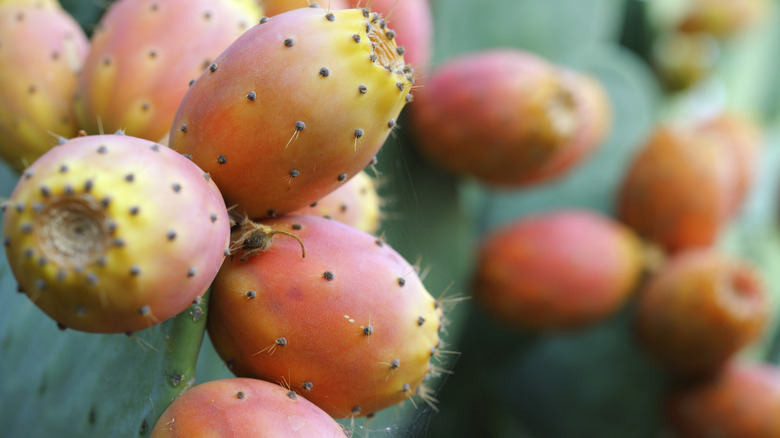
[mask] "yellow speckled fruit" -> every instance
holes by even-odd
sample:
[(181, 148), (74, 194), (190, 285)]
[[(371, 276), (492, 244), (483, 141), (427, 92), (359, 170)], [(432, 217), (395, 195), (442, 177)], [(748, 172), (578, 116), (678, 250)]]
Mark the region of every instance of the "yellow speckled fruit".
[(77, 22), (64, 11), (56, 0), (15, 0), (0, 2), (0, 104), (0, 156), (16, 170), (22, 170), (58, 142), (58, 137), (67, 138), (75, 136), (78, 129), (75, 115), (72, 110), (72, 97), (76, 87), (77, 74), (80, 69), (89, 49), (89, 41)]
[(21, 288), (37, 306), (64, 328), (92, 332), (117, 333), (141, 330), (163, 321), (186, 309), (196, 297), (205, 292), (219, 269), (229, 242), (229, 219), (223, 200), (214, 182), (190, 161), (166, 147), (145, 140), (123, 135), (101, 135), (75, 138), (50, 150), (25, 170), (6, 204), (3, 226), (4, 244), (10, 267)]

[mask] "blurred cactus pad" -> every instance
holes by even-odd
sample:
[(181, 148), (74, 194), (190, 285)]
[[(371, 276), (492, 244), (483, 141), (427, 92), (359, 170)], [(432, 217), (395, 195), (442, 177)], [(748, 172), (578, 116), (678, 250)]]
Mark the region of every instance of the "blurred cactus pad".
[[(611, 128), (604, 143), (589, 157), (559, 179), (519, 189), (495, 189), (471, 179), (454, 177), (419, 154), (411, 127), (414, 102), (408, 104), (369, 172), (377, 177), (382, 206), (381, 237), (409, 261), (419, 266), (428, 291), (446, 305), (442, 353), (437, 363), (441, 375), (431, 385), (436, 402), (415, 397), (368, 418), (338, 420), (357, 437), (385, 436), (402, 437), (654, 438), (665, 431), (661, 406), (670, 377), (641, 350), (634, 333), (635, 299), (607, 319), (581, 329), (540, 333), (507, 329), (496, 322), (470, 298), (478, 242), (489, 230), (523, 216), (563, 208), (591, 209), (614, 217), (616, 192), (629, 164), (658, 121), (693, 119), (726, 110), (750, 115), (764, 129), (764, 153), (747, 198), (717, 243), (720, 248), (753, 264), (764, 277), (771, 307), (767, 334), (740, 354), (773, 364), (780, 361), (780, 333), (776, 318), (780, 286), (780, 236), (777, 219), (780, 160), (780, 56), (780, 4), (773, 2), (758, 22), (727, 38), (718, 38), (717, 59), (703, 76), (685, 90), (670, 90), (654, 67), (654, 43), (663, 32), (673, 32), (680, 13), (676, 0), (429, 0), (434, 22), (433, 60), (424, 70), (427, 76), (448, 59), (477, 50), (506, 47), (528, 51), (566, 68), (583, 72), (601, 82), (612, 106)], [(147, 437), (162, 412), (178, 395), (195, 384), (232, 376), (205, 336), (208, 294), (173, 319), (130, 335), (103, 335), (61, 330), (18, 289), (5, 257), (0, 264), (0, 436), (9, 438), (68, 437)], [(60, 0), (90, 35), (111, 1)], [(0, 165), (0, 197), (8, 198), (19, 176), (10, 166)]]

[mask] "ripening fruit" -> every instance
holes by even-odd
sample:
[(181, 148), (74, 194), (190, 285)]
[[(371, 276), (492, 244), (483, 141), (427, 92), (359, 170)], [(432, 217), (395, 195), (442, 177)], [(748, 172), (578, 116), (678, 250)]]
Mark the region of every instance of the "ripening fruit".
[(311, 0), (256, 0), (267, 16), (270, 17), (296, 9), (308, 7), (321, 7), (328, 10), (347, 9), (347, 4), (346, 0), (319, 0), (315, 2)]
[(88, 39), (77, 22), (63, 10), (57, 0), (0, 0), (0, 156), (15, 170), (20, 171), (58, 143), (58, 138), (69, 138), (76, 135), (78, 127), (72, 108), (72, 96), (75, 90), (77, 76), (89, 49)]
[(4, 246), (11, 269), (22, 291), (61, 327), (90, 332), (115, 333), (141, 330), (163, 321), (186, 309), (194, 299), (205, 292), (218, 271), (228, 246), (230, 229), (227, 210), (215, 183), (193, 163), (170, 149), (148, 141), (124, 135), (100, 135), (75, 138), (51, 149), (25, 170), (6, 204), (3, 226)]
[(732, 362), (722, 372), (710, 379), (690, 385), (677, 388), (668, 396), (665, 406), (665, 416), (673, 437), (678, 438), (711, 438), (715, 437), (744, 438), (780, 438), (780, 418), (777, 414), (780, 410), (780, 372), (776, 366), (768, 364), (740, 362)]
[(320, 8), (302, 8), (265, 19), (229, 46), (193, 84), (182, 101), (173, 125), (170, 146), (181, 153), (190, 155), (195, 163), (213, 176), (228, 204), (252, 218), (273, 217), (311, 204), (342, 185), (370, 163), (396, 124), (396, 120), (410, 95), (413, 79), (394, 40), (395, 34), (385, 26), (378, 14), (356, 9), (326, 11)]
[(726, 142), (688, 127), (659, 126), (654, 130), (629, 167), (620, 186), (617, 201), (617, 216), (626, 224), (635, 230), (639, 235), (670, 252), (675, 252), (685, 249), (710, 246), (714, 243), (723, 227), (731, 217), (738, 194), (737, 184), (738, 172), (734, 151)]
[(199, 437), (222, 438), (286, 438), (290, 437), (311, 438), (334, 438), (350, 436), (350, 431), (341, 427), (334, 419), (296, 392), (274, 383), (254, 379), (230, 378), (211, 381), (197, 385), (180, 395), (162, 414), (151, 433), (151, 438), (192, 438)]
[(435, 163), (457, 175), (473, 177), (490, 185), (513, 187), (537, 183), (558, 177), (593, 151), (603, 140), (609, 124), (609, 101), (602, 87), (595, 80), (573, 71), (560, 69), (534, 54), (514, 49), (494, 49), (463, 55), (440, 65), (417, 93), (412, 113), (416, 137), (423, 153)]
[(758, 274), (750, 267), (715, 250), (707, 249), (679, 253), (668, 260), (643, 288), (638, 301), (636, 323), (641, 344), (654, 359), (671, 371), (681, 374), (706, 373), (718, 369), (743, 347), (758, 338), (764, 326), (768, 311), (764, 287)]
[(373, 236), (338, 222), (314, 216), (285, 216), (258, 224), (244, 223), (245, 228), (234, 233), (234, 256), (225, 261), (213, 284), (207, 332), (217, 351), (236, 376), (288, 382), (290, 387), (334, 417), (356, 417), (368, 415), (418, 395), (425, 401), (432, 401), (424, 380), (437, 372), (432, 363), (440, 346), (439, 330), (442, 326), (442, 307), (426, 290), (415, 269), (390, 247)]
[(642, 250), (636, 236), (626, 227), (598, 213), (582, 210), (562, 210), (522, 218), (490, 232), (481, 243), (473, 290), (475, 297), (490, 314), (506, 325), (534, 330), (562, 329), (580, 327), (606, 318), (622, 306), (637, 282), (642, 268)]
[(81, 127), (91, 133), (113, 132), (121, 128), (126, 134), (154, 141), (169, 133), (173, 119), (182, 98), (187, 91), (189, 82), (208, 69), (218, 55), (237, 38), (260, 19), (261, 10), (250, 0), (118, 0), (110, 6), (99, 22), (91, 40), (92, 46), (79, 79), (75, 104)]

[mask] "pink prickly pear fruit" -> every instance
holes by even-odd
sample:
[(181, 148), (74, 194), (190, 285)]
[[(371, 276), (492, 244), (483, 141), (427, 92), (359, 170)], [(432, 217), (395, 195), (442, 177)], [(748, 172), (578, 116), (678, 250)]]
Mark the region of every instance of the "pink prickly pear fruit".
[[(500, 186), (517, 186), (537, 181), (541, 176), (551, 172), (545, 170), (546, 166), (565, 167), (560, 164), (549, 164), (559, 160), (567, 162), (572, 158), (556, 158), (562, 155), (582, 155), (581, 152), (568, 152), (569, 148), (578, 148), (577, 137), (584, 121), (581, 112), (600, 104), (591, 102), (590, 94), (575, 95), (569, 85), (575, 79), (571, 73), (564, 74), (545, 60), (529, 53), (513, 49), (494, 49), (464, 55), (446, 62), (435, 71), (418, 93), (412, 117), (418, 143), (423, 153), (440, 166), (458, 175), (471, 176), (488, 184)], [(584, 109), (577, 107), (584, 97)], [(597, 122), (587, 121), (596, 127)]]
[(378, 194), (373, 178), (365, 172), (359, 172), (356, 176), (337, 189), (311, 205), (295, 211), (290, 214), (300, 214), (321, 216), (341, 222), (373, 235), (379, 230), (381, 213), (381, 200)]
[(679, 438), (709, 438), (716, 437), (761, 438), (780, 438), (780, 417), (776, 414), (780, 409), (780, 371), (775, 364), (741, 361), (732, 361), (719, 373), (709, 378), (676, 387), (669, 393), (664, 401), (664, 414), (671, 436)]
[(632, 228), (642, 237), (672, 253), (687, 249), (711, 246), (728, 220), (736, 204), (738, 172), (733, 152), (727, 143), (710, 135), (705, 135), (691, 127), (658, 126), (651, 134), (628, 169), (620, 186), (617, 201), (617, 216), (626, 224)]
[[(430, 401), (430, 395), (423, 382), (434, 369), (431, 360), (440, 344), (439, 333), (442, 322), (442, 308), (424, 287), (414, 268), (390, 247), (373, 236), (338, 222), (314, 216), (284, 216), (244, 228), (234, 246), (243, 250), (240, 258), (226, 260), (213, 284), (208, 331), (215, 348), (233, 373), (241, 377), (251, 377), (271, 381), (285, 380), (295, 390), (334, 417), (356, 417), (370, 414), (417, 395)], [(277, 236), (269, 246), (266, 241), (276, 233), (294, 233), (305, 249), (305, 258), (298, 241), (288, 236)]]
[(160, 417), (152, 431), (151, 438), (229, 437), (236, 438), (250, 438), (254, 437), (277, 438), (295, 437), (308, 438), (330, 438), (350, 436), (349, 431), (344, 429), (321, 409), (295, 392), (277, 384), (255, 379), (241, 378), (227, 378), (202, 383), (188, 390), (173, 401)]
[(320, 7), (329, 11), (332, 10), (346, 9), (348, 8), (346, 0), (319, 0), (316, 2), (309, 0), (256, 0), (263, 9), (266, 15), (270, 17), (273, 16), (296, 9), (308, 7)]
[(353, 7), (360, 7), (364, 6), (383, 15), (391, 27), (397, 31), (398, 35), (397, 44), (405, 49), (404, 58), (415, 70), (417, 79), (425, 82), (426, 72), (430, 66), (433, 48), (433, 20), (429, 0), (350, 0)]
[(261, 10), (252, 1), (208, 0), (121, 0), (112, 4), (98, 24), (91, 40), (92, 47), (79, 78), (75, 104), (81, 126), (90, 133), (111, 132), (121, 129), (128, 135), (156, 141), (169, 132), (178, 106), (188, 87), (188, 83), (202, 73), (224, 49), (260, 18)]
[(19, 172), (57, 143), (59, 138), (69, 138), (75, 136), (78, 130), (76, 119), (72, 109), (72, 96), (76, 87), (77, 74), (80, 69), (89, 49), (89, 42), (84, 32), (76, 21), (64, 11), (56, 0), (7, 0), (0, 3), (0, 109), (0, 156)]
[(311, 204), (342, 185), (370, 163), (396, 124), (395, 120), (409, 97), (413, 79), (408, 73), (390, 30), (382, 27), (380, 15), (356, 9), (326, 11), (319, 8), (302, 8), (264, 20), (233, 43), (192, 86), (184, 97), (174, 122), (169, 146), (182, 153), (190, 155), (196, 164), (212, 175), (229, 204), (255, 218), (285, 213)]
[(635, 287), (643, 266), (642, 250), (638, 238), (626, 227), (599, 213), (582, 210), (563, 210), (521, 218), (495, 230), (485, 237), (480, 247), (477, 271), (474, 283), (474, 294), (489, 314), (507, 326), (535, 330), (566, 329), (579, 327), (599, 321), (613, 314), (626, 300)]
[(637, 329), (641, 344), (652, 358), (670, 371), (680, 374), (693, 375), (717, 371), (741, 349), (760, 336), (768, 315), (766, 292), (759, 274), (750, 266), (712, 249), (702, 249), (681, 252), (668, 259), (643, 288), (639, 296), (636, 318)]
[(229, 244), (229, 218), (222, 198), (214, 182), (190, 161), (170, 149), (145, 140), (123, 135), (80, 136), (50, 150), (25, 170), (6, 204), (3, 231), (5, 251), (12, 271), (22, 291), (61, 327), (90, 332), (115, 333), (141, 330), (167, 319), (184, 310), (198, 296), (204, 293), (217, 273)]

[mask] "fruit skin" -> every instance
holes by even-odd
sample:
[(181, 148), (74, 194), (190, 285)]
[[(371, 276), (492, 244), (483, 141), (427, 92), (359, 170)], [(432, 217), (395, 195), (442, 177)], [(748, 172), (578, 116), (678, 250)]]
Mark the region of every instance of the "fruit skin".
[(63, 327), (90, 332), (115, 333), (141, 330), (174, 316), (205, 292), (220, 267), (229, 243), (229, 220), (223, 200), (215, 184), (190, 161), (169, 149), (148, 141), (123, 135), (78, 137), (48, 151), (26, 170), (15, 187), (6, 205), (3, 227), (4, 245), (11, 269), (21, 288), (37, 306)]
[(16, 170), (20, 171), (57, 143), (57, 136), (68, 138), (75, 136), (78, 129), (75, 116), (72, 109), (72, 98), (76, 85), (76, 76), (89, 50), (89, 42), (84, 32), (75, 20), (64, 11), (56, 0), (36, 1), (19, 0), (0, 3), (0, 39), (3, 43), (0, 47), (0, 77), (0, 156)]
[(667, 369), (681, 375), (708, 373), (717, 370), (738, 351), (760, 335), (765, 324), (768, 309), (763, 285), (759, 276), (752, 268), (713, 249), (702, 249), (683, 252), (672, 257), (654, 275), (639, 294), (636, 317), (637, 332), (641, 344), (652, 358)]
[(428, 75), (433, 51), (433, 19), (430, 5), (428, 0), (351, 0), (352, 6), (357, 7), (365, 6), (369, 9), (379, 13), (386, 18), (387, 24), (397, 32), (397, 44), (405, 49), (404, 58), (415, 70), (418, 84), (424, 83)]
[(90, 134), (123, 130), (126, 134), (154, 141), (169, 133), (174, 116), (191, 80), (200, 75), (226, 47), (260, 19), (261, 11), (252, 1), (218, 0), (121, 0), (112, 4), (98, 24), (91, 40), (92, 47), (79, 77), (75, 105), (81, 126)]
[(770, 364), (736, 361), (730, 363), (722, 372), (712, 378), (696, 384), (676, 388), (666, 399), (664, 414), (674, 437), (680, 438), (738, 437), (743, 438), (780, 438), (780, 422), (776, 413), (780, 410), (780, 370)]
[(457, 175), (470, 176), (490, 185), (513, 187), (538, 182), (556, 174), (545, 170), (551, 161), (555, 161), (575, 144), (582, 123), (577, 99), (567, 84), (572, 77), (536, 55), (516, 49), (492, 49), (459, 56), (439, 66), (416, 95), (416, 102), (412, 112), (414, 129), (422, 152), (435, 163)]
[(311, 205), (295, 211), (290, 214), (303, 214), (320, 216), (339, 221), (370, 234), (376, 234), (380, 226), (381, 210), (381, 200), (377, 192), (374, 180), (367, 172), (359, 172), (356, 176), (340, 187), (315, 203)]
[(729, 219), (737, 196), (737, 173), (733, 152), (726, 143), (688, 127), (657, 126), (653, 131), (628, 168), (619, 189), (617, 200), (617, 217), (640, 235), (671, 253), (686, 249), (711, 246)]
[(277, 236), (269, 248), (242, 261), (237, 257), (225, 261), (213, 284), (208, 325), (208, 333), (218, 353), (236, 376), (288, 382), (291, 387), (334, 417), (356, 417), (370, 414), (407, 399), (418, 393), (425, 399), (427, 393), (423, 382), (432, 370), (431, 359), (439, 347), (442, 310), (437, 301), (427, 292), (413, 267), (391, 248), (373, 236), (337, 222), (314, 216), (285, 216), (261, 222), (272, 229), (294, 233), (302, 240), (306, 254), (302, 258), (300, 243), (288, 236)]
[[(411, 77), (404, 73), (403, 57), (396, 53), (396, 45), (379, 25), (380, 16), (355, 9), (327, 11), (317, 8), (303, 8), (275, 16), (249, 30), (214, 61), (215, 71), (208, 70), (196, 80), (183, 99), (174, 123), (170, 143), (175, 150), (192, 156), (194, 162), (212, 175), (229, 204), (255, 218), (282, 214), (311, 204), (342, 185), (370, 163), (391, 131), (411, 89)], [(379, 44), (376, 50), (372, 48), (372, 39)], [(365, 32), (369, 24), (371, 38)]]
[(706, 33), (721, 38), (728, 38), (760, 24), (766, 17), (771, 15), (774, 6), (771, 1), (763, 0), (687, 0), (686, 5), (687, 7), (681, 17), (677, 27), (680, 31), (688, 33)]
[(277, 384), (254, 379), (240, 378), (231, 378), (211, 381), (197, 385), (179, 396), (166, 410), (157, 422), (151, 434), (151, 438), (228, 437), (238, 438), (247, 437), (282, 438), (286, 437), (329, 438), (349, 436), (348, 432), (322, 410), (301, 396)]
[(489, 314), (505, 325), (533, 330), (572, 329), (596, 322), (609, 316), (621, 306), (633, 290), (642, 268), (641, 248), (638, 239), (630, 230), (609, 218), (598, 213), (584, 210), (560, 210), (520, 218), (489, 233), (481, 243), (473, 288), (474, 296)]
[(346, 9), (348, 8), (346, 0), (319, 0), (315, 2), (308, 0), (257, 0), (257, 2), (264, 10), (266, 15), (270, 17), (292, 10), (301, 8), (310, 7), (312, 3), (316, 4), (325, 9), (330, 10)]

